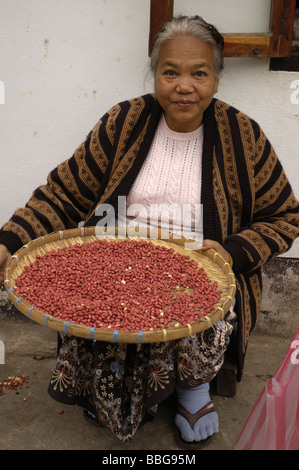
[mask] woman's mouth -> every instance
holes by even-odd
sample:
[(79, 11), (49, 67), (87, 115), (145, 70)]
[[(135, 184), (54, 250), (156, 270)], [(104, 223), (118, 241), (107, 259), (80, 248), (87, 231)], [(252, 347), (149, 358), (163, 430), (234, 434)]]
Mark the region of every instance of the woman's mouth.
[(181, 100), (183, 101), (178, 101), (174, 103), (180, 108), (183, 109), (188, 109), (194, 105), (194, 102), (193, 101), (185, 100)]

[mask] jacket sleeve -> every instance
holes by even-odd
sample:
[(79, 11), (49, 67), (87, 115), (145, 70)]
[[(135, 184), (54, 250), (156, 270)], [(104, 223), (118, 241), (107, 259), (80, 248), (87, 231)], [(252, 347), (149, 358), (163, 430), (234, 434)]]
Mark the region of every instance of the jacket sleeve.
[(252, 272), (276, 256), (289, 250), (295, 240), (299, 235), (299, 205), (280, 162), (273, 148), (261, 129), (256, 124), (256, 134), (255, 157), (252, 183), (252, 213), (249, 222), (236, 233), (227, 237), (224, 246), (233, 258), (234, 272)]
[(0, 232), (0, 243), (5, 245), (12, 254), (24, 244), (33, 239), (55, 231), (77, 227), (79, 222), (85, 220), (92, 208), (108, 163), (109, 152), (112, 145), (113, 133), (108, 130), (113, 128), (109, 122), (112, 113), (106, 113), (89, 134), (84, 142), (77, 148), (72, 157), (59, 165), (48, 175), (46, 184), (37, 188), (25, 206), (16, 210), (9, 221), (5, 223)]

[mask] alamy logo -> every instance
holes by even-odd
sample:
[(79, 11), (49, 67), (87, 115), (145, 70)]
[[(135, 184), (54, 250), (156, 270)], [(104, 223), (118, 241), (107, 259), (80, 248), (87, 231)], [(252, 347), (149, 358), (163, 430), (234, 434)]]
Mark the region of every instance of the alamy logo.
[(299, 80), (294, 80), (291, 84), (291, 88), (295, 90), (291, 93), (291, 98), (290, 98), (292, 103), (295, 104), (299, 104)]
[(0, 340), (0, 364), (5, 364), (5, 349), (3, 341)]
[(0, 80), (0, 104), (5, 104), (5, 87), (4, 82)]
[[(116, 212), (114, 207), (108, 203), (98, 206), (95, 213), (96, 216), (101, 218), (96, 225), (96, 236), (100, 238), (107, 235), (107, 228), (118, 227), (118, 238), (126, 237), (129, 231), (132, 235), (132, 230), (136, 236), (147, 237), (154, 239), (158, 237), (159, 228), (161, 229), (160, 238), (165, 239), (169, 239), (170, 233), (173, 239), (184, 237), (186, 240), (184, 245), (185, 249), (197, 249), (202, 245), (203, 239), (203, 208), (202, 204), (191, 204), (187, 203), (183, 204), (172, 203), (172, 204), (159, 203), (146, 206), (134, 203), (130, 205), (128, 204), (125, 196), (118, 196)], [(111, 231), (110, 234), (114, 235)]]
[(291, 349), (295, 349), (294, 350), (291, 355), (291, 360), (292, 364), (299, 364), (299, 340), (294, 340), (291, 345)]

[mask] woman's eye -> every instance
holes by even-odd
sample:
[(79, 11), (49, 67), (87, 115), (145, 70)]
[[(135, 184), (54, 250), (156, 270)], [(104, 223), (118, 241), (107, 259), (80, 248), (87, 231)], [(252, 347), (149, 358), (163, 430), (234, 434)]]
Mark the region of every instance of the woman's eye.
[(205, 76), (206, 75), (205, 72), (201, 71), (197, 71), (195, 74), (196, 77), (201, 78)]
[(167, 70), (166, 72), (165, 70), (165, 75), (168, 76), (172, 77), (176, 75), (175, 71), (171, 70)]

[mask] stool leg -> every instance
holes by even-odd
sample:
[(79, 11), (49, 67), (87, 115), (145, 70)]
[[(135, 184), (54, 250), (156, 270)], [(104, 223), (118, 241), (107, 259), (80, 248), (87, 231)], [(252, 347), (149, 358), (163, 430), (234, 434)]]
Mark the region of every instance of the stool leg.
[(229, 363), (225, 362), (215, 378), (216, 384), (216, 394), (222, 396), (231, 398), (236, 395), (237, 373), (237, 369), (236, 365)]

